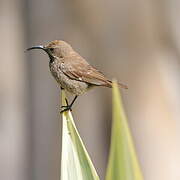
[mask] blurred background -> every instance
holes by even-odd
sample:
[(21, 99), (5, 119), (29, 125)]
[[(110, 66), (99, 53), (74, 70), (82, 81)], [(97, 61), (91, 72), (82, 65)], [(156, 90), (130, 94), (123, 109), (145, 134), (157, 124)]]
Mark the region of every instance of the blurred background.
[[(0, 156), (0, 180), (55, 180), (59, 179), (61, 140), (61, 120), (59, 115), (60, 101), (60, 89), (49, 72), (47, 55), (40, 51), (23, 52), (26, 48), (35, 45), (44, 44), (56, 39), (61, 39), (68, 42), (84, 57), (91, 63), (111, 78), (115, 78), (128, 85), (130, 89), (121, 91), (126, 112), (145, 180), (180, 180), (180, 174), (180, 120), (180, 34), (180, 0), (174, 0), (98, 0), (12, 0), (0, 0), (0, 32), (1, 36), (0, 51)], [(104, 88), (96, 88), (81, 96), (74, 105), (73, 112), (77, 126), (98, 172), (102, 180), (104, 179), (109, 148), (111, 121), (111, 90)]]

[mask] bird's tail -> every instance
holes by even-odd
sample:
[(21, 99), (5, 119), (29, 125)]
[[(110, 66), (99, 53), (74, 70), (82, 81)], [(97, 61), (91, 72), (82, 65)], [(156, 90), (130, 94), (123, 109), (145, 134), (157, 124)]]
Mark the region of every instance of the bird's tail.
[[(112, 88), (112, 82), (113, 81), (110, 80), (106, 81), (106, 82), (105, 86), (111, 88)], [(124, 84), (117, 82), (117, 83), (120, 87), (121, 88), (128, 89), (128, 86)]]

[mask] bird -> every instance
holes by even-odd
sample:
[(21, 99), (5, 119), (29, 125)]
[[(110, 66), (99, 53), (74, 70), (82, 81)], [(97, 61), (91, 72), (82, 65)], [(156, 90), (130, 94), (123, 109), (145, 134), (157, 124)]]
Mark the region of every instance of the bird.
[[(74, 103), (78, 96), (83, 94), (93, 87), (101, 86), (104, 87), (112, 88), (112, 81), (107, 78), (104, 74), (92, 66), (77, 52), (73, 49), (71, 45), (66, 42), (62, 40), (55, 40), (50, 42), (46, 45), (42, 45), (34, 46), (30, 48), (27, 49), (27, 51), (35, 49), (40, 49), (44, 51), (48, 54), (49, 58), (49, 68), (51, 73), (61, 88), (73, 95), (74, 95), (74, 98), (70, 104), (68, 102), (66, 98), (66, 106), (61, 106), (62, 109), (61, 112), (62, 113), (69, 110), (72, 111), (72, 107)], [(128, 87), (122, 83), (118, 83), (121, 88), (127, 89)]]

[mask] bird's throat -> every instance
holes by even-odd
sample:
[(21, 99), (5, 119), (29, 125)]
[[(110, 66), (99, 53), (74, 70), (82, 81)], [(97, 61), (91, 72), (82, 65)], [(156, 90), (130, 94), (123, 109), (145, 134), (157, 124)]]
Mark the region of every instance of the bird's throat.
[(50, 63), (53, 63), (55, 58), (50, 54), (48, 54), (50, 59)]

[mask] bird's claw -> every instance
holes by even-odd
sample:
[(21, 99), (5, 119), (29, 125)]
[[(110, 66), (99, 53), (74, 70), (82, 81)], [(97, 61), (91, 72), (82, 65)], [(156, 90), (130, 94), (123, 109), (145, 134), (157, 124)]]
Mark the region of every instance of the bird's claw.
[(66, 108), (62, 110), (59, 112), (62, 113), (69, 110), (72, 111), (72, 108), (71, 110), (72, 105), (69, 105), (67, 98), (65, 98), (66, 103), (67, 104), (60, 107), (62, 108)]
[(61, 106), (61, 108), (66, 108), (62, 110), (59, 112), (62, 113), (70, 110), (71, 111), (72, 111), (71, 106), (67, 105), (68, 106)]

